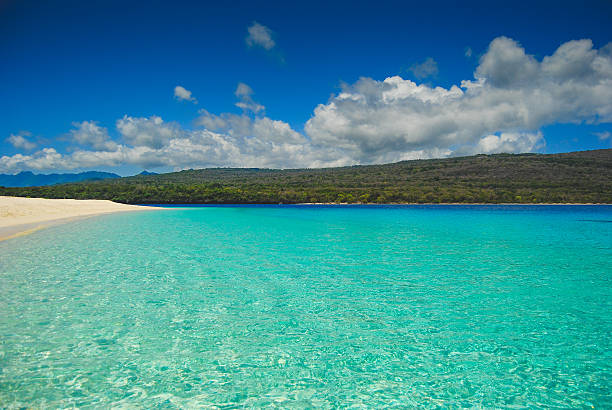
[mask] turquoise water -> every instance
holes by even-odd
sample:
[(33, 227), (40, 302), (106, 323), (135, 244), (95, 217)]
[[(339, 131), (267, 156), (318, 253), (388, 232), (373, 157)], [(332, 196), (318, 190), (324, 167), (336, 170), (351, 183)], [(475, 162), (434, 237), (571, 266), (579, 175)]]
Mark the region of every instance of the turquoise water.
[(345, 207), (272, 206), (178, 208), (166, 211), (107, 215), (58, 226), (0, 243), (0, 407), (100, 407), (185, 408), (217, 406), (221, 408), (270, 406), (289, 407), (399, 406), (612, 407), (612, 207), (475, 206)]

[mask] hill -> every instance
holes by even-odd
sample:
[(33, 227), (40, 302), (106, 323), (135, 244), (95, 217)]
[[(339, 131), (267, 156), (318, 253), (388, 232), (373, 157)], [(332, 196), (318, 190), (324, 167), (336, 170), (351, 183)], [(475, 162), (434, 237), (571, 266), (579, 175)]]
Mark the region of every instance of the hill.
[(41, 186), (83, 181), (90, 180), (99, 180), (111, 178), (120, 178), (118, 174), (103, 172), (93, 171), (78, 173), (50, 174), (35, 174), (26, 170), (15, 175), (5, 174), (0, 174), (0, 186), (11, 187), (22, 187)]
[(0, 188), (0, 194), (51, 198), (106, 199), (127, 203), (158, 203), (162, 204), (181, 203), (205, 204), (234, 203), (303, 203), (307, 202), (346, 203), (612, 203), (612, 149), (556, 154), (500, 154), (425, 160), (405, 161), (389, 164), (316, 169), (291, 169), (287, 170), (267, 169), (219, 168), (191, 170), (155, 175), (143, 175), (98, 181), (29, 188)]

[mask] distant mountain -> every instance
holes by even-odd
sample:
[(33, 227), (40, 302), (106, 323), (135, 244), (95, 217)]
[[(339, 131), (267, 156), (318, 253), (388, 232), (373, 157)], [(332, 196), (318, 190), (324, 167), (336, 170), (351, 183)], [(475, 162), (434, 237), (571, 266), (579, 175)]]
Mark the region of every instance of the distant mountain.
[(118, 174), (103, 172), (93, 171), (78, 173), (52, 174), (35, 174), (29, 171), (24, 171), (15, 175), (5, 174), (0, 174), (0, 186), (9, 187), (27, 187), (52, 185), (75, 182), (99, 180), (113, 178), (120, 178)]
[(138, 176), (139, 175), (145, 175), (143, 176), (150, 175), (158, 175), (158, 173), (154, 172), (150, 172), (145, 170), (140, 173), (136, 175)]

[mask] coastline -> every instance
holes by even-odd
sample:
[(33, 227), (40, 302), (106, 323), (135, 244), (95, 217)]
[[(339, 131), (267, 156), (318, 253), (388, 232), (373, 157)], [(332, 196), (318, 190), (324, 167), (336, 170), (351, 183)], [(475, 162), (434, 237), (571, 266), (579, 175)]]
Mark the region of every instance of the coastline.
[(160, 210), (165, 208), (121, 204), (106, 200), (45, 199), (41, 198), (31, 198), (0, 196), (0, 241), (7, 240), (32, 233), (50, 226), (99, 215), (121, 212)]
[[(131, 205), (118, 203), (107, 200), (52, 199), (0, 196), (0, 242), (6, 240), (26, 235), (51, 226), (99, 215), (121, 212), (147, 211), (168, 209), (163, 204), (151, 206), (143, 205)], [(492, 203), (387, 203), (383, 204), (371, 203), (299, 203), (291, 205), (298, 206), (322, 205), (327, 206), (357, 206), (402, 205), (425, 206), (429, 205), (444, 206), (608, 206), (612, 204), (596, 203), (503, 203), (496, 204)], [(219, 205), (232, 205), (230, 204), (215, 204)], [(179, 207), (181, 204), (172, 204)]]
[(476, 206), (474, 205), (483, 206), (610, 206), (610, 203), (380, 203), (382, 204), (376, 203), (298, 203), (294, 205), (340, 205), (344, 206), (353, 205), (367, 206), (372, 205), (427, 205), (454, 206), (461, 205), (466, 206)]

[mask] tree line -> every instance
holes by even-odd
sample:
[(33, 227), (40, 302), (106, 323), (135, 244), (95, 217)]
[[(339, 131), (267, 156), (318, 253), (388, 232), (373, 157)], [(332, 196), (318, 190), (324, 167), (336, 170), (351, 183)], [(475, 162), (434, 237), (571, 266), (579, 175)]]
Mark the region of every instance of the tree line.
[(104, 199), (133, 204), (229, 204), (362, 203), (612, 203), (612, 149), (560, 154), (502, 154), (428, 160), (404, 161), (392, 164), (313, 169), (274, 170), (267, 169), (215, 168), (182, 171), (156, 175), (142, 175), (124, 178), (37, 187), (12, 188), (0, 187), (0, 195), (52, 198)]

